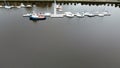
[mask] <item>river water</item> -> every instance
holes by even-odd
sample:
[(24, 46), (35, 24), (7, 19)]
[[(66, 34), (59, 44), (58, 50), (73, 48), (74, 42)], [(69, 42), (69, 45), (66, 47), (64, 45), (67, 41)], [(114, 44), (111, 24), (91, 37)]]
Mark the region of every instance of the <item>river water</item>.
[(76, 18), (78, 17), (70, 18), (65, 17), (63, 18), (52, 18), (48, 17), (46, 20), (42, 21), (31, 21), (27, 18), (22, 17), (23, 14), (29, 12), (33, 11), (40, 12), (53, 12), (53, 5), (49, 6), (51, 7), (46, 7), (40, 6), (32, 8), (22, 8), (18, 9), (16, 8), (8, 9), (0, 8), (0, 68), (120, 68), (120, 16), (120, 8), (118, 7), (103, 5), (98, 6), (94, 5), (88, 6), (90, 5), (83, 5), (79, 4), (73, 5), (75, 4), (64, 5), (62, 4), (64, 12), (65, 11), (78, 12), (87, 11), (91, 12), (108, 10), (112, 14), (111, 16), (99, 17), (94, 17)]

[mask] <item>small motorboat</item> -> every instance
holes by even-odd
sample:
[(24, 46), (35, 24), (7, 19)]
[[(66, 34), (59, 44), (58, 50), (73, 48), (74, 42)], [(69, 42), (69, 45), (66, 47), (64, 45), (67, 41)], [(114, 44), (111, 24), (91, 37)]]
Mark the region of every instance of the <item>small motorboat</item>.
[(89, 16), (87, 17), (94, 17), (95, 15), (91, 13), (87, 15)]
[(0, 5), (0, 9), (1, 8), (4, 6)]
[(65, 16), (68, 17), (72, 18), (73, 16), (74, 18), (74, 14), (70, 12), (65, 12)]
[(26, 8), (31, 8), (33, 6), (31, 5), (26, 5)]
[(21, 6), (16, 6), (16, 8), (21, 8)]
[(64, 16), (64, 14), (51, 14), (51, 16), (49, 17), (54, 18), (63, 18)]
[(23, 8), (25, 7), (25, 6), (22, 2), (20, 6)]
[(95, 14), (88, 12), (83, 12), (84, 15), (90, 17), (94, 17), (95, 15)]
[(57, 12), (58, 11), (63, 11), (62, 6), (58, 5), (56, 5)]
[(36, 5), (33, 5), (33, 7), (36, 7)]
[(51, 17), (51, 13), (44, 13), (44, 15), (49, 17), (50, 15)]
[(40, 14), (33, 13), (30, 17), (30, 20), (46, 20), (46, 19), (45, 15), (40, 13)]
[(9, 6), (12, 8), (15, 8), (15, 6), (13, 5)]
[(100, 13), (97, 15), (100, 17), (104, 17), (104, 14)]
[(9, 9), (11, 9), (13, 7), (5, 5), (4, 8)]
[(79, 12), (75, 14), (77, 17), (83, 18), (84, 16), (84, 14), (80, 14)]
[(105, 12), (101, 12), (106, 16), (110, 16), (111, 14), (107, 11), (103, 11)]

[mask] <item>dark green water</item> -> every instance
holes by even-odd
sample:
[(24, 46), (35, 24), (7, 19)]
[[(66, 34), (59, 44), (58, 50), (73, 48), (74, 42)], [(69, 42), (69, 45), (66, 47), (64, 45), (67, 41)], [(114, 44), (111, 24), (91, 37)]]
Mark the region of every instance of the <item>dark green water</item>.
[(53, 8), (52, 6), (48, 8), (44, 7), (42, 7), (26, 8), (16, 9), (18, 8), (8, 9), (0, 8), (0, 68), (120, 68), (120, 16), (120, 8), (111, 6), (94, 6), (84, 5), (76, 4), (78, 5), (71, 4), (73, 5), (63, 5), (64, 12), (65, 11), (70, 11), (74, 12), (89, 11), (91, 12), (96, 11), (102, 11), (107, 10), (111, 12), (112, 14), (111, 16), (101, 17), (94, 17), (88, 18), (90, 17), (80, 18), (75, 17), (73, 18), (65, 18), (67, 17), (61, 18), (47, 18), (47, 20), (43, 21), (31, 21), (27, 18), (22, 17), (22, 14), (29, 12), (33, 10), (37, 12), (53, 12)]

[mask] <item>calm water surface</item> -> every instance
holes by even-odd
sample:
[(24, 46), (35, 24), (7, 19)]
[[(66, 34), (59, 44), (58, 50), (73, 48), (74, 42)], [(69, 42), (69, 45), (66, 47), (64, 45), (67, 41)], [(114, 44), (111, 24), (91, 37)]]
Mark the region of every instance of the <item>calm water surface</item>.
[(71, 4), (73, 5), (63, 5), (64, 12), (65, 11), (77, 12), (88, 11), (90, 12), (107, 10), (111, 12), (112, 14), (111, 16), (101, 17), (94, 17), (88, 18), (90, 17), (80, 18), (75, 17), (73, 18), (65, 18), (67, 17), (61, 18), (47, 18), (47, 20), (43, 21), (31, 21), (27, 18), (22, 17), (22, 14), (33, 11), (33, 10), (37, 12), (53, 12), (53, 6), (49, 7), (42, 7), (26, 8), (16, 9), (18, 8), (8, 9), (0, 8), (0, 68), (120, 68), (120, 16), (120, 8), (105, 5), (97, 6), (82, 5), (78, 4), (77, 5)]

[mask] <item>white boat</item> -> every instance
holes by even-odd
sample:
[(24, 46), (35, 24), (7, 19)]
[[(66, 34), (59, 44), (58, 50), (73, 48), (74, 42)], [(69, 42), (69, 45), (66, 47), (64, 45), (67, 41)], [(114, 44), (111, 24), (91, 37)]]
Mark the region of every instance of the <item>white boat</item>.
[(81, 12), (86, 16), (87, 16), (91, 13), (88, 12)]
[(11, 9), (13, 7), (5, 5), (4, 8), (9, 9)]
[(5, 5), (4, 8), (9, 9), (13, 7), (7, 5), (9, 4), (5, 1), (7, 0), (4, 0)]
[(44, 13), (45, 16), (50, 16), (52, 14), (50, 13)]
[(75, 14), (77, 17), (83, 18), (84, 16), (85, 15), (81, 13), (81, 15), (79, 12)]
[(59, 9), (63, 7), (59, 5), (56, 5), (56, 9)]
[(51, 17), (54, 18), (63, 18), (64, 16), (64, 14), (51, 14)]
[(84, 15), (90, 17), (94, 17), (95, 15), (95, 14), (88, 12), (83, 12)]
[(16, 6), (16, 8), (21, 8), (21, 6)]
[(104, 14), (100, 12), (97, 11), (95, 12), (94, 13), (95, 16), (104, 17)]
[(27, 8), (31, 8), (33, 6), (31, 5), (26, 5)]
[(107, 11), (103, 11), (105, 12), (101, 12), (106, 16), (110, 16), (111, 14)]
[(33, 7), (36, 7), (36, 5), (33, 5)]
[(63, 11), (62, 6), (58, 5), (56, 5), (57, 12), (58, 11)]
[(97, 15), (100, 17), (104, 17), (104, 14), (100, 13)]
[(0, 9), (1, 8), (4, 6), (0, 5)]
[(56, 18), (60, 18), (64, 17), (64, 14), (57, 14), (56, 5), (56, 0), (54, 0), (54, 11), (53, 15), (52, 13), (50, 17)]
[(95, 15), (91, 13), (87, 15), (89, 16), (87, 17), (94, 17)]
[(22, 2), (20, 5), (23, 9), (25, 6)]
[(65, 16), (68, 17), (72, 18), (73, 16), (74, 18), (74, 14), (71, 12), (65, 12)]

